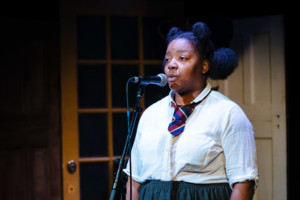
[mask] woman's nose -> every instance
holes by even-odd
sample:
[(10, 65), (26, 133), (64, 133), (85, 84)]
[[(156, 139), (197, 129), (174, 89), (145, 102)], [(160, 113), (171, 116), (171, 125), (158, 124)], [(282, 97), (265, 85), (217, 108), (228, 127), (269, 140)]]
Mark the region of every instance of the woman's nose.
[(176, 68), (178, 67), (176, 62), (175, 59), (173, 59), (169, 62), (168, 67), (168, 69), (170, 70), (174, 69), (178, 69)]

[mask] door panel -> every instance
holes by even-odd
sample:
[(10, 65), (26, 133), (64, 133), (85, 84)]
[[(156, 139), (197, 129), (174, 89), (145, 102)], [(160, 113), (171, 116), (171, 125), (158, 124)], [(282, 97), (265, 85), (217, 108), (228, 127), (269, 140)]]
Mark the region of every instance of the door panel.
[(61, 181), (60, 112), (60, 104), (59, 99), (60, 93), (59, 86), (59, 41), (56, 22), (46, 21), (42, 19), (38, 20), (24, 18), (21, 15), (20, 18), (0, 18), (1, 31), (0, 46), (0, 64), (1, 68), (0, 77), (0, 154), (1, 158), (0, 167), (0, 199), (10, 200), (21, 199), (42, 199), (46, 200), (51, 199), (61, 200)]
[(265, 199), (272, 200), (273, 194), (272, 187), (273, 177), (271, 168), (273, 161), (272, 151), (273, 147), (272, 140), (268, 139), (259, 139), (261, 140), (256, 139), (256, 143), (258, 155), (259, 178), (259, 185), (255, 193), (255, 195), (254, 199), (256, 200)]

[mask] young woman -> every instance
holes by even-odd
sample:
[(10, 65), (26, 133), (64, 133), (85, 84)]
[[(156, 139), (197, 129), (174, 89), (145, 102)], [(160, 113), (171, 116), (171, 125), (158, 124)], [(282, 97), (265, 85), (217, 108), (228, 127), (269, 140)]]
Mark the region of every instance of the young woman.
[[(132, 199), (197, 199), (212, 200), (235, 199), (252, 199), (258, 179), (258, 173), (256, 161), (256, 150), (253, 129), (251, 124), (242, 110), (238, 105), (220, 93), (212, 90), (206, 78), (219, 79), (224, 79), (232, 73), (237, 64), (237, 59), (233, 51), (227, 48), (215, 49), (210, 39), (210, 30), (206, 24), (199, 22), (193, 25), (192, 32), (183, 32), (177, 28), (172, 28), (168, 34), (168, 45), (165, 56), (164, 65), (164, 71), (168, 79), (168, 83), (171, 90), (169, 95), (147, 108), (140, 119), (135, 140), (131, 153), (132, 172), (127, 183), (127, 200), (131, 189)], [(130, 175), (129, 163), (124, 173)], [(132, 178), (132, 189), (128, 186)]]

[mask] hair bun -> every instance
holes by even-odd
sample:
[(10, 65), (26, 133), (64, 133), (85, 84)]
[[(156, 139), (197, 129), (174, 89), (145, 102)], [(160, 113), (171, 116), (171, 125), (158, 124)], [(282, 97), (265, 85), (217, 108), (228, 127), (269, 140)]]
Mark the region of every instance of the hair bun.
[(167, 35), (167, 42), (168, 44), (177, 36), (183, 32), (177, 27), (174, 27), (170, 29)]
[(210, 78), (214, 80), (222, 80), (226, 79), (229, 75), (233, 73), (238, 64), (238, 60), (236, 55), (234, 51), (228, 48), (225, 48), (223, 47), (216, 50), (211, 54), (210, 58), (211, 66), (210, 64), (209, 74)]
[(201, 22), (198, 22), (193, 25), (192, 30), (197, 37), (202, 41), (202, 40), (206, 40), (205, 41), (209, 39), (211, 35), (211, 32), (209, 28), (205, 23)]

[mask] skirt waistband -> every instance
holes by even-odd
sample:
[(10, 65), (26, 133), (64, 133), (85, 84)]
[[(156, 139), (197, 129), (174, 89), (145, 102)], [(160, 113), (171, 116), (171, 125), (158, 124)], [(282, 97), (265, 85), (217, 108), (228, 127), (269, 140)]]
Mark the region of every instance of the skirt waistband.
[(204, 184), (197, 184), (180, 181), (169, 181), (151, 180), (147, 180), (141, 185), (147, 185), (162, 188), (160, 187), (173, 188), (178, 188), (182, 187), (187, 188), (200, 188), (198, 187), (205, 188), (222, 187), (226, 187), (230, 185), (227, 183), (222, 183)]
[(181, 181), (165, 181), (153, 180), (149, 180), (144, 182), (141, 186), (139, 200), (154, 200), (158, 199), (169, 200), (179, 200), (183, 199), (188, 200), (200, 199), (207, 200), (228, 200), (231, 194), (231, 190), (228, 183), (204, 184), (197, 184), (189, 183)]

